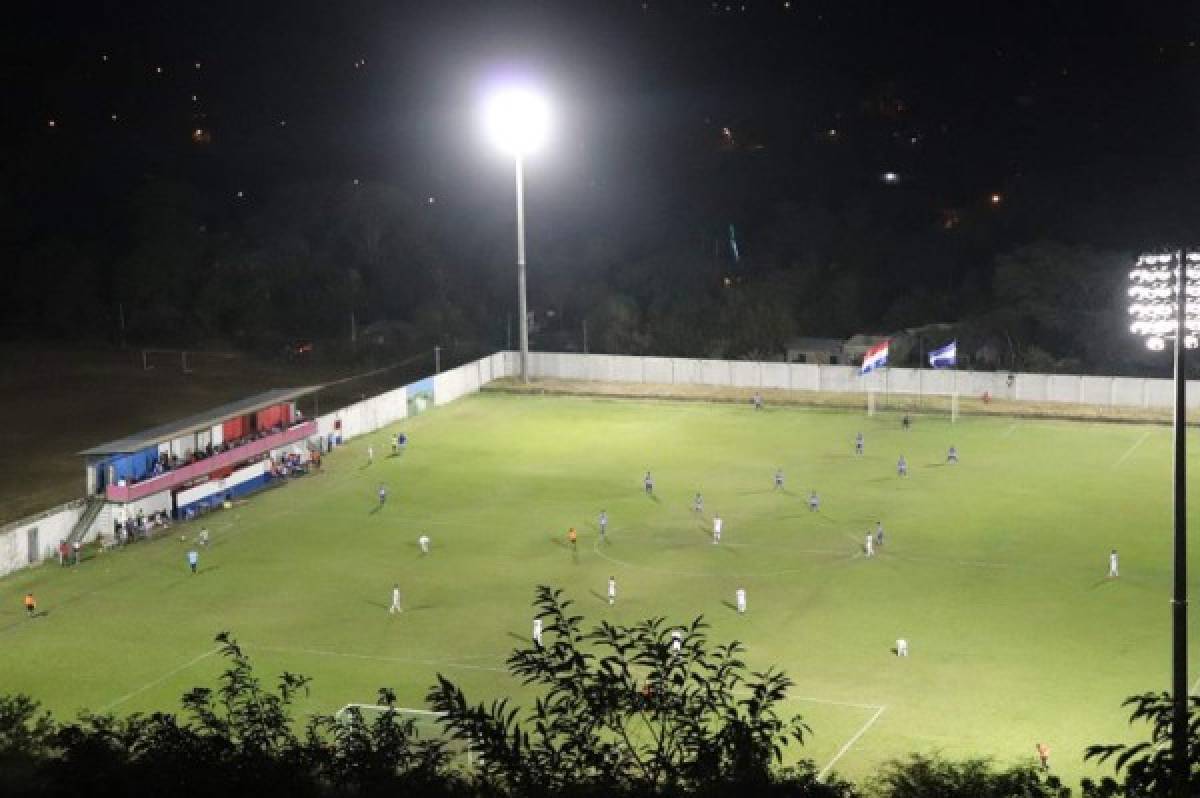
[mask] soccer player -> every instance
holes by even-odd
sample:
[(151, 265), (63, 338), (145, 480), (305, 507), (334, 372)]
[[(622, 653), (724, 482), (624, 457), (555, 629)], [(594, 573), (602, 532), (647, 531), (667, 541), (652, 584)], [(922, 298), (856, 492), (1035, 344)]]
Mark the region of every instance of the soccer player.
[(203, 546), (207, 547), (209, 540), (209, 532), (207, 528), (202, 528), (199, 534), (198, 538), (198, 542)]
[(24, 606), (27, 612), (27, 617), (33, 618), (36, 612), (36, 600), (32, 592), (26, 592), (24, 599)]
[(389, 614), (402, 613), (401, 600), (401, 593), (398, 583), (394, 583), (392, 594), (391, 604), (389, 608)]
[(650, 471), (647, 471), (644, 478), (644, 490), (647, 495), (652, 495), (654, 488), (654, 481)]
[(422, 534), (418, 539), (419, 546), (423, 555), (429, 554), (431, 541), (428, 535)]
[(953, 445), (951, 445), (948, 450), (947, 457), (947, 463), (958, 464), (958, 453), (956, 447)]
[(884, 542), (884, 530), (881, 521), (877, 521), (877, 523), (874, 534), (875, 536), (875, 545), (878, 547), (882, 547)]
[(397, 436), (399, 448), (402, 454), (405, 450), (407, 445), (408, 439), (406, 433), (400, 432)]
[(1039, 741), (1035, 746), (1036, 751), (1042, 768), (1047, 770), (1049, 767), (1050, 747)]
[(781, 468), (777, 468), (774, 478), (774, 486), (776, 490), (784, 489), (784, 476)]
[(601, 510), (598, 521), (599, 525), (600, 538), (606, 541), (606, 536), (608, 521), (608, 517), (605, 510)]
[(573, 550), (577, 548), (577, 533), (575, 527), (570, 527), (568, 533), (568, 541)]
[(865, 537), (864, 551), (866, 557), (870, 558), (874, 556), (874, 538), (869, 532)]
[(187, 556), (187, 560), (192, 574), (196, 574), (198, 566), (198, 552), (194, 549), (188, 551)]
[(694, 499), (693, 506), (693, 511), (699, 513), (703, 513), (703, 498), (701, 493), (697, 492)]
[(368, 445), (367, 450), (368, 465), (372, 465), (374, 460), (374, 453), (373, 446)]
[(897, 639), (896, 644), (896, 652), (898, 657), (908, 657), (908, 644), (906, 639)]
[(395, 456), (398, 454), (399, 444), (399, 435), (397, 434), (391, 436), (391, 443), (392, 455)]
[(746, 611), (746, 592), (744, 588), (738, 588), (735, 593), (736, 604), (738, 613), (743, 615)]
[(607, 585), (607, 594), (609, 607), (615, 605), (616, 595), (616, 583), (615, 576), (610, 576)]
[(1118, 553), (1116, 549), (1111, 549), (1109, 557), (1109, 567), (1108, 578), (1115, 578), (1119, 577), (1118, 557)]
[(863, 432), (857, 432), (855, 440), (855, 451), (856, 455), (864, 455), (864, 446), (865, 444)]
[(378, 495), (379, 505), (381, 509), (384, 505), (387, 497), (387, 490), (385, 485), (381, 483), (378, 490)]
[(716, 545), (720, 543), (723, 525), (723, 520), (718, 513), (713, 516), (713, 544)]
[(897, 472), (899, 477), (906, 477), (908, 469), (907, 462), (903, 454), (901, 455), (897, 463)]
[(819, 511), (820, 501), (818, 496), (815, 490), (812, 490), (808, 499), (808, 505), (811, 513)]
[(671, 631), (671, 650), (674, 656), (678, 656), (681, 652), (682, 647), (683, 631), (677, 628)]
[(539, 648), (543, 647), (542, 636), (543, 624), (542, 619), (538, 618), (533, 619), (532, 632), (532, 638), (535, 644)]
[(907, 432), (911, 426), (911, 419), (909, 415), (905, 414), (902, 419), (902, 429)]
[(755, 410), (762, 410), (763, 406), (763, 398), (761, 393), (757, 392), (752, 396), (752, 403)]

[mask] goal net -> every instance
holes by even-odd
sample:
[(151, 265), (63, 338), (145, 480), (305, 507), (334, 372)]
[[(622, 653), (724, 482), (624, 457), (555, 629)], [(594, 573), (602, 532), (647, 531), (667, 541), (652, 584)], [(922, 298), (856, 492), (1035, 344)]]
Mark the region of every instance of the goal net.
[(444, 744), (447, 751), (459, 765), (470, 768), (475, 765), (476, 755), (465, 741), (453, 738), (448, 735), (439, 721), (446, 714), (436, 711), (372, 704), (352, 703), (344, 706), (334, 714), (334, 719), (340, 724), (348, 726), (360, 719), (362, 724), (369, 727), (382, 722), (388, 722), (398, 725), (411, 723), (416, 741), (438, 741)]

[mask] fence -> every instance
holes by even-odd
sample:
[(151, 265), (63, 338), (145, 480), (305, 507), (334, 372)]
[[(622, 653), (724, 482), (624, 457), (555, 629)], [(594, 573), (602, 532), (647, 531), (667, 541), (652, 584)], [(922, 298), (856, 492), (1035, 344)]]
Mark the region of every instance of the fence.
[[(1173, 380), (1123, 377), (911, 369), (883, 369), (861, 377), (858, 368), (851, 366), (608, 355), (532, 352), (529, 363), (531, 377), (668, 385), (689, 385), (846, 393), (875, 392), (909, 395), (941, 395), (982, 396), (1028, 402), (1056, 402), (1108, 407), (1167, 408), (1173, 407)], [(1189, 381), (1188, 408), (1200, 408), (1200, 381)], [(505, 351), (505, 374), (512, 375), (519, 373), (519, 354)]]

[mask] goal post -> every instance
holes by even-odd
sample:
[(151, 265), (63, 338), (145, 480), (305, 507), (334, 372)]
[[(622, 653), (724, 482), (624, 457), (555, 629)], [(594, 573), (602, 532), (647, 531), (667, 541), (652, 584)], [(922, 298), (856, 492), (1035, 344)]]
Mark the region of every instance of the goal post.
[(866, 398), (867, 417), (872, 417), (876, 415), (877, 409), (877, 405), (876, 392), (873, 390), (868, 390)]
[(476, 755), (471, 746), (463, 741), (447, 737), (440, 720), (446, 713), (429, 710), (364, 703), (351, 703), (343, 706), (333, 714), (334, 720), (341, 725), (348, 726), (354, 723), (356, 717), (369, 726), (381, 718), (390, 714), (396, 724), (412, 723), (418, 740), (442, 742), (450, 754), (457, 758), (468, 768), (475, 767)]

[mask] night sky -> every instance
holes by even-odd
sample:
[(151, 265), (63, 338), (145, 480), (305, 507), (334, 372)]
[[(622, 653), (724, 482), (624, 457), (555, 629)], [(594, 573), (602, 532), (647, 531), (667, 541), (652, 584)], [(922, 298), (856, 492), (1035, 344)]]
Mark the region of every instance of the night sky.
[[(511, 166), (482, 139), (478, 117), (483, 90), (510, 75), (526, 75), (543, 83), (554, 100), (557, 124), (552, 144), (529, 163), (531, 261), (563, 263), (601, 230), (632, 258), (669, 240), (711, 247), (733, 223), (748, 256), (776, 250), (782, 226), (769, 222), (781, 206), (815, 207), (840, 218), (870, 212), (881, 238), (861, 243), (875, 260), (866, 275), (889, 271), (890, 252), (907, 252), (911, 279), (956, 284), (968, 276), (973, 262), (1037, 239), (1131, 251), (1189, 238), (1197, 209), (1196, 109), (1200, 98), (1200, 7), (1195, 4), (1050, 2), (920, 3), (783, 0), (732, 2), (297, 2), (100, 3), (22, 12), (4, 31), (6, 89), (2, 194), (7, 240), (19, 248), (49, 236), (77, 236), (116, 252), (128, 244), (127, 200), (150, 178), (184, 182), (204, 193), (209, 224), (220, 230), (295, 183), (386, 184), (436, 215), (442, 236), (470, 238), (490, 252), (511, 248)], [(915, 264), (928, 236), (970, 229), (977, 242), (926, 274)]]

